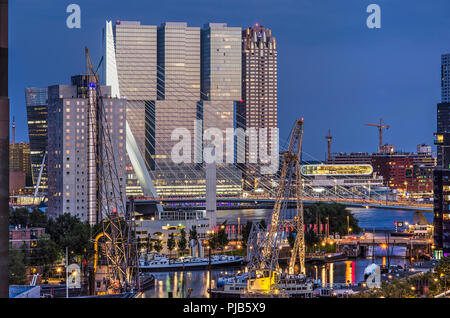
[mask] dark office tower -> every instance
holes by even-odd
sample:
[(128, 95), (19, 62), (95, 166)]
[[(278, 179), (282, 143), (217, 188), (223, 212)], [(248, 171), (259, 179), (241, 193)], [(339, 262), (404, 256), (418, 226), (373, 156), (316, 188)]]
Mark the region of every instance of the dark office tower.
[(9, 149), (9, 109), (8, 86), (8, 0), (0, 0), (0, 298), (9, 298), (8, 277), (9, 223), (9, 209), (8, 205), (9, 197), (9, 169), (8, 165)]
[(39, 180), (39, 191), (46, 193), (47, 191), (47, 157), (46, 153), (47, 145), (47, 88), (40, 88), (33, 87), (25, 89), (25, 96), (27, 111), (28, 132), (30, 144), (31, 169), (32, 175), (33, 185), (35, 188)]
[[(257, 129), (264, 128), (268, 129), (267, 149), (271, 149), (270, 144), (270, 128), (277, 128), (277, 54), (276, 39), (272, 35), (271, 30), (257, 24), (242, 32), (242, 101), (238, 105), (238, 121), (239, 126), (245, 126), (246, 129), (253, 128)], [(246, 184), (251, 187), (254, 186), (254, 175), (259, 174), (260, 165), (246, 166)], [(246, 153), (246, 162), (255, 161), (258, 157), (258, 153), (250, 153), (247, 146)]]
[[(450, 103), (439, 103), (437, 106), (437, 134), (436, 132), (437, 139), (436, 143), (437, 147), (437, 166), (446, 169), (450, 168), (449, 163), (450, 165), (450, 158), (444, 158), (444, 156), (450, 156), (450, 151), (444, 152), (443, 147), (448, 146), (442, 141), (444, 140), (439, 140), (439, 136), (443, 136), (445, 134), (450, 133)], [(446, 161), (448, 165), (444, 165), (444, 161)]]
[(437, 129), (435, 143), (437, 146), (437, 167), (433, 172), (434, 184), (434, 243), (435, 247), (434, 252), (434, 257), (438, 259), (450, 255), (450, 215), (449, 210), (450, 198), (450, 54), (443, 54), (441, 60), (441, 102), (437, 106)]
[(439, 259), (450, 255), (450, 214), (448, 208), (450, 204), (450, 170), (446, 169), (436, 169), (434, 172), (434, 241), (434, 258)]

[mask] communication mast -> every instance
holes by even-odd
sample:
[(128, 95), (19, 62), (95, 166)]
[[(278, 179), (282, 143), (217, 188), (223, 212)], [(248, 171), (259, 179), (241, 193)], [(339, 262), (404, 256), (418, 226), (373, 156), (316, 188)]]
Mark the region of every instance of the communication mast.
[[(290, 137), (289, 147), (287, 151), (282, 151), (283, 163), (275, 204), (267, 233), (257, 227), (253, 227), (249, 239), (249, 265), (248, 263), (249, 277), (247, 291), (251, 294), (264, 294), (274, 295), (280, 292), (277, 287), (281, 273), (279, 268), (278, 259), (280, 247), (283, 240), (286, 228), (293, 228), (296, 235), (294, 246), (291, 254), (289, 266), (289, 274), (294, 274), (294, 266), (298, 254), (299, 258), (300, 272), (305, 274), (305, 249), (304, 236), (303, 203), (302, 199), (303, 191), (303, 185), (300, 168), (300, 164), (302, 149), (303, 127), (303, 118), (296, 121)], [(296, 199), (296, 212), (288, 209), (289, 200), (294, 195)]]

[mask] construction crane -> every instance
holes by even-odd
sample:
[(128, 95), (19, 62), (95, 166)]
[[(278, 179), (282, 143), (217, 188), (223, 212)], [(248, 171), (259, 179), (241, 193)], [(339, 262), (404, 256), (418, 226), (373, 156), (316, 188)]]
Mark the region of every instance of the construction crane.
[[(256, 294), (273, 295), (279, 292), (277, 285), (280, 279), (280, 271), (278, 261), (279, 251), (282, 242), (285, 238), (285, 229), (289, 228), (293, 228), (296, 236), (290, 259), (289, 268), (289, 274), (294, 274), (294, 266), (298, 254), (299, 258), (300, 272), (305, 274), (305, 249), (304, 236), (303, 203), (302, 199), (303, 191), (303, 183), (300, 170), (300, 164), (302, 149), (303, 127), (303, 118), (295, 121), (295, 124), (291, 134), (288, 151), (282, 151), (283, 163), (280, 180), (273, 211), (269, 225), (268, 232), (256, 228), (252, 228), (249, 241), (250, 256), (248, 266), (249, 277), (247, 285), (247, 291), (251, 294)], [(294, 212), (288, 208), (289, 199), (293, 196), (296, 196), (296, 211)]]
[[(103, 57), (95, 71), (87, 48), (85, 48), (86, 68), (88, 86), (86, 92), (88, 103), (88, 187), (88, 214), (91, 219), (102, 223), (102, 235), (98, 235), (95, 240), (97, 245), (100, 237), (105, 237), (102, 246), (102, 251), (107, 261), (107, 278), (109, 285), (109, 293), (131, 292), (139, 289), (139, 275), (137, 245), (135, 241), (135, 232), (134, 201), (130, 202), (129, 211), (126, 210), (126, 203), (123, 198), (119, 183), (119, 173), (116, 162), (110, 135), (111, 128), (105, 113), (102, 93), (99, 78), (97, 72)], [(98, 264), (94, 264), (96, 270)]]
[(327, 155), (327, 159), (329, 159), (331, 154), (331, 145), (332, 139), (331, 132), (332, 131), (328, 130), (328, 135), (324, 137), (327, 139), (328, 148), (327, 151), (328, 149)]
[(383, 152), (383, 127), (384, 129), (388, 129), (391, 127), (388, 125), (383, 125), (382, 119), (380, 117), (380, 122), (379, 124), (365, 123), (366, 126), (378, 127), (379, 137), (379, 143), (378, 152), (381, 153)]

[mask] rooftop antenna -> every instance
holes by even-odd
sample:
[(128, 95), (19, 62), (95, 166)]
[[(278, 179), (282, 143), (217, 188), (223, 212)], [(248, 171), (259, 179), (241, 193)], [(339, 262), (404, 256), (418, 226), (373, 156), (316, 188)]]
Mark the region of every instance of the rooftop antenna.
[(12, 128), (12, 143), (15, 144), (15, 128), (16, 130), (15, 122), (15, 118), (13, 115)]
[(331, 151), (331, 145), (332, 139), (331, 132), (332, 131), (328, 130), (328, 135), (324, 137), (327, 139), (328, 147), (327, 159), (330, 159)]

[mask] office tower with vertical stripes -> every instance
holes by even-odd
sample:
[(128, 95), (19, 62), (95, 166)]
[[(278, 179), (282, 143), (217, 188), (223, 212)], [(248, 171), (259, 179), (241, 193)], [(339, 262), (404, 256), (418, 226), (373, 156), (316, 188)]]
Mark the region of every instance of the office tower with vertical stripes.
[[(254, 128), (258, 131), (262, 128), (267, 128), (267, 149), (271, 149), (271, 139), (270, 128), (277, 128), (277, 51), (276, 40), (271, 30), (258, 24), (256, 24), (242, 32), (242, 101), (238, 105), (239, 118), (241, 121), (239, 124), (247, 129)], [(246, 187), (256, 188), (258, 181), (255, 175), (259, 175), (261, 164), (249, 165), (248, 162), (257, 162), (258, 158), (258, 153), (251, 152), (247, 145), (246, 154), (246, 162), (245, 177)]]

